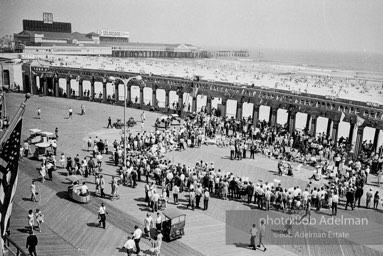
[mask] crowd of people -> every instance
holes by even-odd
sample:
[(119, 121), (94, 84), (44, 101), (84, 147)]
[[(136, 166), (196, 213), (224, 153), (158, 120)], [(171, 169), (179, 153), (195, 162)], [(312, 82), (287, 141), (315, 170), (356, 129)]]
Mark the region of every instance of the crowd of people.
[[(111, 199), (120, 198), (117, 191), (118, 185), (137, 187), (137, 182), (146, 181), (145, 197), (151, 210), (155, 212), (166, 207), (166, 203), (173, 193), (174, 203), (178, 203), (178, 194), (187, 191), (189, 195), (189, 205), (191, 209), (200, 208), (200, 202), (204, 202), (203, 209), (207, 209), (210, 196), (225, 199), (239, 199), (256, 204), (262, 209), (291, 209), (296, 206), (307, 205), (308, 201), (318, 209), (339, 203), (339, 198), (345, 197), (353, 210), (356, 201), (360, 207), (360, 198), (366, 195), (366, 207), (378, 208), (379, 196), (378, 190), (370, 197), (370, 191), (364, 191), (363, 187), (367, 184), (369, 174), (378, 174), (379, 179), (382, 175), (383, 157), (375, 154), (368, 143), (364, 143), (360, 158), (355, 160), (349, 158), (350, 143), (348, 138), (341, 138), (335, 142), (322, 133), (314, 137), (308, 135), (307, 130), (295, 131), (292, 135), (288, 131), (288, 127), (280, 125), (273, 127), (265, 121), (260, 122), (255, 129), (247, 118), (239, 122), (233, 119), (199, 113), (193, 118), (187, 119), (177, 128), (171, 126), (164, 129), (151, 132), (129, 133), (126, 142), (126, 154), (124, 154), (124, 143), (123, 138), (114, 141), (110, 151), (107, 140), (88, 138), (87, 149), (93, 154), (81, 160), (77, 154), (73, 160), (69, 156), (65, 161), (68, 174), (95, 175), (96, 193), (105, 198), (105, 180), (99, 174), (103, 160), (103, 155), (109, 155), (118, 169), (111, 183)], [(328, 184), (317, 188), (310, 182), (304, 189), (297, 186), (290, 188), (268, 182), (261, 184), (240, 178), (233, 173), (214, 168), (214, 164), (201, 161), (192, 166), (173, 163), (163, 157), (165, 153), (174, 150), (185, 150), (189, 147), (199, 147), (212, 143), (222, 147), (229, 147), (231, 159), (254, 158), (255, 154), (261, 154), (279, 160), (277, 173), (281, 175), (293, 175), (294, 171), (290, 164), (294, 162), (299, 163), (298, 167), (313, 166), (312, 180), (328, 179)], [(47, 158), (47, 162), (55, 166), (54, 158)], [(62, 154), (60, 162), (63, 167), (65, 158)], [(149, 182), (152, 177), (156, 184)], [(162, 186), (158, 192), (157, 186)]]
[[(360, 206), (360, 198), (366, 195), (366, 207), (378, 208), (379, 192), (363, 191), (369, 174), (381, 174), (382, 170), (383, 158), (372, 152), (366, 143), (362, 153), (368, 157), (352, 160), (348, 157), (349, 143), (348, 138), (341, 138), (335, 143), (324, 134), (320, 134), (314, 138), (308, 135), (306, 131), (296, 131), (290, 135), (286, 127), (279, 125), (272, 127), (265, 121), (259, 123), (256, 128), (251, 127), (246, 119), (240, 122), (215, 116), (211, 116), (200, 113), (193, 119), (188, 119), (178, 128), (171, 127), (160, 131), (138, 133), (134, 135), (129, 133), (126, 143), (127, 151), (124, 165), (123, 137), (119, 142), (115, 139), (111, 155), (115, 165), (118, 166), (117, 173), (112, 182), (112, 199), (115, 196), (118, 184), (136, 187), (138, 182), (143, 181), (147, 183), (145, 187), (145, 196), (149, 208), (154, 212), (164, 208), (172, 192), (174, 203), (178, 203), (178, 193), (189, 192), (189, 208), (200, 208), (200, 202), (204, 202), (204, 209), (207, 209), (210, 196), (225, 199), (240, 199), (257, 205), (262, 209), (292, 209), (298, 206), (306, 207), (308, 202), (318, 210), (324, 207), (337, 207), (340, 198), (346, 197), (348, 204), (353, 209), (355, 205)], [(249, 150), (251, 159), (256, 154), (263, 154), (268, 157), (280, 160), (278, 167), (282, 169), (288, 163), (289, 168), (287, 173), (281, 170), (277, 173), (291, 175), (293, 172), (290, 163), (295, 162), (300, 163), (299, 168), (303, 165), (310, 165), (314, 167), (313, 180), (328, 179), (328, 184), (316, 187), (310, 182), (304, 189), (297, 186), (290, 188), (268, 182), (260, 184), (237, 177), (234, 173), (224, 171), (214, 168), (214, 164), (201, 161), (194, 166), (189, 166), (173, 163), (163, 157), (166, 152), (173, 150), (184, 150), (188, 147), (199, 147), (204, 144), (208, 145), (212, 140), (219, 146), (229, 146), (233, 158), (247, 158)], [(95, 140), (93, 150), (93, 155), (105, 153), (102, 145)], [(149, 182), (151, 176), (156, 184)], [(159, 192), (156, 185), (162, 186)], [(83, 169), (88, 167), (84, 164)]]
[[(225, 200), (236, 200), (241, 201), (252, 207), (268, 211), (272, 209), (287, 212), (297, 209), (309, 210), (314, 209), (319, 211), (323, 208), (330, 208), (335, 216), (342, 197), (346, 200), (345, 210), (361, 206), (361, 198), (365, 196), (365, 207), (377, 209), (380, 201), (379, 192), (365, 187), (368, 181), (372, 183), (371, 173), (382, 176), (383, 157), (376, 154), (369, 143), (364, 143), (360, 157), (354, 160), (349, 157), (350, 143), (348, 138), (341, 138), (335, 142), (323, 133), (313, 137), (308, 134), (307, 130), (297, 131), (290, 135), (287, 126), (277, 125), (273, 127), (265, 121), (259, 122), (255, 128), (251, 121), (245, 118), (240, 121), (200, 112), (194, 116), (190, 116), (177, 127), (170, 126), (150, 132), (144, 131), (133, 133), (129, 131), (124, 144), (124, 135), (117, 139), (110, 145), (106, 139), (88, 137), (87, 148), (90, 155), (81, 159), (78, 154), (73, 158), (60, 154), (59, 166), (67, 170), (69, 174), (88, 176), (95, 175), (96, 195), (106, 198), (105, 187), (106, 183), (101, 172), (104, 159), (110, 158), (116, 167), (116, 174), (112, 177), (110, 199), (119, 199), (118, 189), (119, 185), (135, 188), (138, 182), (145, 182), (145, 200), (153, 213), (165, 209), (172, 195), (174, 204), (179, 204), (179, 195), (185, 192), (188, 196), (187, 208), (208, 210), (210, 197)], [(216, 168), (213, 162), (197, 161), (194, 166), (178, 163), (174, 163), (165, 157), (166, 152), (177, 150), (186, 150), (190, 147), (198, 147), (212, 144), (230, 149), (230, 159), (255, 158), (255, 154), (262, 154), (267, 157), (279, 160), (277, 173), (281, 175), (293, 175), (294, 171), (291, 165), (295, 162), (299, 167), (311, 166), (314, 170), (311, 180), (327, 179), (327, 184), (315, 185), (315, 182), (307, 181), (305, 186), (286, 187), (277, 180), (257, 183), (245, 177), (240, 177), (230, 170), (223, 170)], [(46, 172), (52, 180), (51, 172), (58, 166), (53, 152), (44, 158), (40, 171), (43, 183)], [(79, 195), (88, 193), (87, 185), (76, 184)], [(130, 237), (125, 245), (127, 249), (139, 249), (138, 244), (127, 243), (134, 238)], [(31, 187), (31, 199), (36, 200), (36, 187)], [(105, 226), (104, 219), (99, 221)], [(287, 165), (287, 171), (283, 170)]]

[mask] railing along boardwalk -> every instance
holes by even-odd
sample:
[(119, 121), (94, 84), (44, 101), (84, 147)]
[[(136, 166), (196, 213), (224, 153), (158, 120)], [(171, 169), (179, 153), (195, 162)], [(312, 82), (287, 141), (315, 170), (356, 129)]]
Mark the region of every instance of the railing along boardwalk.
[(4, 255), (6, 256), (10, 255), (19, 256), (28, 256), (28, 254), (25, 249), (21, 248), (21, 246), (20, 246), (7, 235), (6, 235), (3, 237), (4, 241)]
[[(43, 224), (41, 233), (35, 229), (35, 233), (38, 239), (37, 251), (38, 255), (63, 256), (75, 256), (79, 255), (77, 249), (72, 245), (66, 241), (59, 235), (52, 230), (47, 225)], [(10, 238), (17, 243), (16, 244), (22, 248), (25, 248), (26, 244), (26, 240), (28, 236), (28, 231), (27, 210), (20, 207), (17, 203), (13, 205), (13, 210), (11, 220), (11, 229)]]

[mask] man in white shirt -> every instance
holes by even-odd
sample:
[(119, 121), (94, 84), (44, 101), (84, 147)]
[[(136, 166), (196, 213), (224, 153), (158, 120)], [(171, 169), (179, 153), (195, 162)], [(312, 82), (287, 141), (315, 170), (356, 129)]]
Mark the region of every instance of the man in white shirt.
[(251, 237), (250, 239), (250, 243), (249, 247), (251, 247), (255, 250), (256, 250), (256, 246), (255, 242), (256, 236), (258, 231), (256, 227), (256, 224), (253, 224), (251, 229), (250, 230)]
[(139, 254), (140, 252), (140, 247), (139, 245), (140, 239), (142, 235), (142, 231), (136, 224), (135, 227), (135, 231), (133, 233), (133, 238), (135, 243), (136, 249), (136, 253)]
[(88, 192), (88, 188), (85, 181), (84, 183), (83, 181), (83, 185), (81, 185), (78, 189), (80, 190), (80, 194), (82, 195), (86, 195)]
[(51, 146), (53, 150), (53, 154), (56, 155), (57, 149), (57, 145), (56, 140), (54, 140), (51, 142)]
[(103, 225), (103, 229), (105, 229), (106, 215), (107, 214), (109, 213), (106, 210), (104, 203), (102, 203), (100, 208), (99, 211), (99, 227), (102, 223)]
[(102, 161), (103, 157), (101, 154), (101, 152), (98, 152), (98, 155), (96, 157), (99, 169), (100, 168), (101, 168)]
[(335, 215), (336, 217), (337, 213), (337, 208), (339, 200), (339, 197), (336, 191), (334, 191), (334, 193), (332, 197), (332, 215)]
[(160, 196), (154, 189), (152, 197), (153, 204), (152, 207), (152, 212), (157, 212), (158, 210), (158, 201)]
[(131, 236), (128, 236), (128, 240), (126, 242), (123, 247), (127, 249), (127, 255), (130, 256), (132, 255), (135, 248), (135, 243)]

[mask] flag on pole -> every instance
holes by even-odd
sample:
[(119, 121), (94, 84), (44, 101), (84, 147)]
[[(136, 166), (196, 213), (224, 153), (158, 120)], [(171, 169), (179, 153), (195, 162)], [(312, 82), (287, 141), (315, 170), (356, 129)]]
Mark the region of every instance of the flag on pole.
[(341, 112), (340, 122), (342, 122), (344, 120), (345, 116), (344, 112)]
[(193, 99), (195, 97), (197, 97), (198, 91), (198, 87), (194, 87), (193, 90), (192, 95)]
[(356, 125), (356, 126), (360, 127), (359, 126), (363, 125), (363, 124), (365, 120), (365, 119), (359, 116), (357, 116)]
[(5, 234), (9, 224), (9, 220), (11, 215), (14, 195), (16, 191), (18, 176), (18, 169), (20, 154), (20, 144), (22, 125), (22, 118), (20, 118), (17, 124), (6, 142), (2, 145), (0, 145), (1, 149), (0, 156), (0, 223), (1, 239)]

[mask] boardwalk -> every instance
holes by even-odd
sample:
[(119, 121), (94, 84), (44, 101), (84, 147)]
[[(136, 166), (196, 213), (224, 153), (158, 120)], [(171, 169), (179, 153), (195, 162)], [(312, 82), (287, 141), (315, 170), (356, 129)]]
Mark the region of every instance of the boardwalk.
[[(36, 179), (39, 162), (25, 158), (20, 164), (19, 184), (15, 199), (16, 203), (14, 214), (16, 220), (12, 224), (12, 236), (23, 246), (27, 235), (22, 230), (26, 224), (26, 212), (30, 209), (40, 208), (46, 216), (42, 234), (37, 234), (41, 242), (46, 235), (59, 242), (62, 246), (53, 251), (57, 254), (50, 254), (50, 242), (42, 243), (39, 249), (42, 255), (125, 255), (121, 247), (128, 233), (132, 232), (135, 224), (142, 225), (144, 217), (148, 209), (143, 201), (144, 193), (143, 183), (139, 183), (138, 188), (119, 187), (121, 199), (116, 201), (94, 197), (89, 205), (79, 205), (66, 198), (67, 182), (65, 169), (58, 169), (54, 174), (54, 180), (43, 184), (39, 183), (41, 199), (38, 203), (29, 202), (29, 186), (32, 179)], [(74, 156), (78, 153), (82, 157), (89, 155), (84, 148), (87, 136), (107, 138), (110, 144), (120, 136), (120, 131), (113, 129), (105, 129), (107, 117), (111, 115), (113, 120), (122, 116), (122, 107), (86, 102), (87, 116), (74, 115), (73, 121), (66, 119), (69, 106), (76, 112), (84, 102), (57, 98), (44, 98), (32, 97), (25, 114), (23, 131), (26, 136), (30, 128), (52, 131), (58, 126), (60, 136), (58, 153), (64, 152), (68, 156)], [(181, 240), (163, 244), (162, 255), (254, 255), (254, 252), (245, 248), (249, 238), (236, 244), (226, 244), (225, 229), (225, 210), (248, 210), (252, 207), (237, 201), (225, 201), (211, 198), (208, 211), (195, 210), (197, 211), (184, 210), (187, 199), (184, 194), (180, 199), (181, 205), (176, 206), (170, 203), (168, 207), (176, 207), (187, 213), (186, 234)], [(275, 173), (276, 162), (261, 156), (254, 160), (233, 161), (227, 160), (228, 149), (221, 149), (214, 146), (204, 146), (199, 149), (188, 149), (182, 152), (170, 152), (166, 157), (177, 163), (194, 164), (198, 160), (213, 161), (216, 167), (254, 180), (271, 181), (276, 178)], [(268, 250), (262, 255), (382, 255), (382, 246), (363, 246), (363, 237), (357, 237), (360, 241), (350, 241), (337, 246), (326, 242), (322, 245), (311, 245), (303, 243), (299, 245), (267, 245)], [(311, 174), (310, 170), (302, 169), (294, 178), (288, 177), (279, 178), (287, 186), (300, 185), (304, 187), (307, 183), (307, 179)], [(98, 208), (101, 202), (105, 202), (110, 213), (107, 217), (107, 226), (106, 230), (95, 227)], [(359, 209), (346, 213), (355, 216), (366, 216), (372, 221), (381, 225), (381, 212), (369, 210)], [(9, 113), (14, 113), (23, 96), (10, 93), (8, 103)], [(111, 176), (116, 174), (116, 167), (105, 165), (103, 170), (107, 183), (111, 181)], [(151, 130), (151, 126), (158, 114), (151, 112), (146, 112), (147, 121), (146, 129)], [(129, 109), (127, 115), (139, 120), (140, 111)], [(150, 244), (144, 238), (141, 243), (144, 252), (149, 253)], [(33, 119), (38, 106), (42, 109), (42, 119)], [(93, 178), (88, 178), (90, 190), (94, 191)], [(237, 227), (240, 232), (249, 232), (247, 227)], [(371, 229), (370, 238), (379, 238)], [(109, 184), (105, 192), (110, 193)], [(267, 238), (265, 243), (270, 243)], [(267, 234), (272, 235), (271, 231)]]

